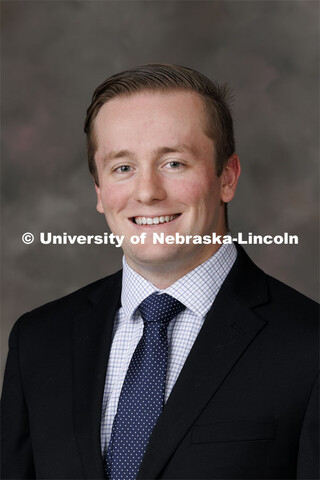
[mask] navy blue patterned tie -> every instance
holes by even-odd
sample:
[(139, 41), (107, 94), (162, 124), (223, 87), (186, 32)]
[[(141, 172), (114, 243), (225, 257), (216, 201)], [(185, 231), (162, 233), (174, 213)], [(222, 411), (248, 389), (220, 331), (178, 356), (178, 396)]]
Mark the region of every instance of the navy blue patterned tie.
[(106, 472), (110, 480), (135, 480), (152, 431), (163, 408), (164, 402), (165, 385), (168, 353), (167, 328), (170, 321), (186, 307), (170, 295), (154, 293), (148, 297), (140, 304), (139, 309), (144, 322), (144, 329), (143, 334), (133, 355), (125, 378), (119, 400), (117, 412), (113, 424), (110, 442), (106, 458)]

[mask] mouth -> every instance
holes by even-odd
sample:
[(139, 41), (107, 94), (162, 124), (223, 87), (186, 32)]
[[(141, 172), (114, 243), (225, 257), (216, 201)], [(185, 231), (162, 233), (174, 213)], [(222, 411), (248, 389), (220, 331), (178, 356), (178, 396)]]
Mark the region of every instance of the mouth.
[(179, 214), (169, 215), (160, 216), (146, 217), (143, 216), (131, 217), (130, 220), (137, 225), (157, 225), (161, 224), (170, 223), (181, 215), (179, 212)]

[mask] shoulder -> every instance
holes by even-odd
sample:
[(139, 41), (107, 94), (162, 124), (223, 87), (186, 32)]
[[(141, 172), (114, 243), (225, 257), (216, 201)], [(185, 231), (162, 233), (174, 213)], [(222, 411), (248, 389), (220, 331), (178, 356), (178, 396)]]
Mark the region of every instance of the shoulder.
[(319, 328), (319, 304), (287, 285), (269, 275), (264, 272), (255, 264), (252, 261), (241, 247), (237, 246), (238, 254), (237, 259), (227, 281), (233, 291), (241, 301), (245, 303), (268, 322), (276, 324), (284, 328), (287, 326), (292, 332), (295, 328), (314, 330)]
[[(263, 358), (270, 361), (276, 371), (281, 366), (294, 369), (296, 373), (301, 370), (301, 375), (308, 375), (313, 383), (318, 370), (319, 332), (319, 307), (317, 303), (276, 279), (268, 275), (255, 265), (242, 248), (237, 247), (238, 251), (237, 259), (225, 283), (223, 297), (224, 305), (231, 296), (235, 296), (242, 314), (247, 314), (253, 321), (258, 320), (263, 327), (255, 344)], [(234, 315), (240, 314), (235, 310)]]
[(270, 295), (270, 299), (277, 304), (278, 308), (286, 309), (293, 314), (302, 314), (307, 315), (308, 313), (313, 314), (317, 314), (319, 310), (319, 304), (311, 299), (302, 294), (289, 286), (274, 278), (272, 276), (266, 275), (267, 282)]
[(297, 344), (297, 351), (299, 350), (299, 346), (306, 349), (311, 348), (310, 353), (318, 350), (319, 318), (319, 305), (314, 301), (285, 284), (274, 278), (265, 274), (268, 290), (269, 298), (268, 302), (256, 310), (268, 321), (270, 328), (282, 335), (286, 346)]
[(13, 328), (13, 332), (18, 331), (31, 331), (65, 327), (75, 316), (79, 315), (92, 307), (95, 303), (99, 303), (105, 299), (113, 299), (117, 301), (120, 295), (121, 289), (122, 272), (119, 271), (111, 275), (98, 280), (79, 289), (67, 295), (43, 305), (22, 315), (16, 322)]

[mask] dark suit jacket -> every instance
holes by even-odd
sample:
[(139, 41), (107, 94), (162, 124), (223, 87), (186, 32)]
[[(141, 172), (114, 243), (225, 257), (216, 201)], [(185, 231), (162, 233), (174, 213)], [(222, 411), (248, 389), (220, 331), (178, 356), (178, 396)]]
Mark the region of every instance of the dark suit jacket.
[[(208, 315), (152, 435), (138, 475), (138, 479), (269, 479), (318, 478), (317, 461), (317, 420), (318, 404), (316, 399), (318, 322), (316, 304), (302, 295), (265, 274), (252, 263), (240, 248), (239, 254)], [(78, 479), (102, 479), (104, 475), (100, 446), (101, 407), (114, 318), (120, 301), (121, 274), (117, 273), (63, 298), (28, 313), (19, 319), (12, 331), (3, 391), (2, 418), (3, 478)]]

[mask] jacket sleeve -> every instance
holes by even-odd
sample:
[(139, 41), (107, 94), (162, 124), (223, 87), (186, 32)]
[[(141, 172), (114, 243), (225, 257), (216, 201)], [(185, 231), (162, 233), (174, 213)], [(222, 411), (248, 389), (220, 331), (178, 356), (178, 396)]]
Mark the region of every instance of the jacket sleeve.
[(5, 371), (2, 395), (1, 407), (1, 479), (36, 479), (34, 466), (30, 433), (28, 413), (23, 388), (20, 368), (19, 349), (19, 320), (14, 326), (10, 335), (9, 342), (9, 352)]
[(314, 386), (310, 396), (302, 426), (300, 438), (297, 468), (297, 478), (301, 480), (318, 479), (320, 478), (319, 473), (319, 377)]

